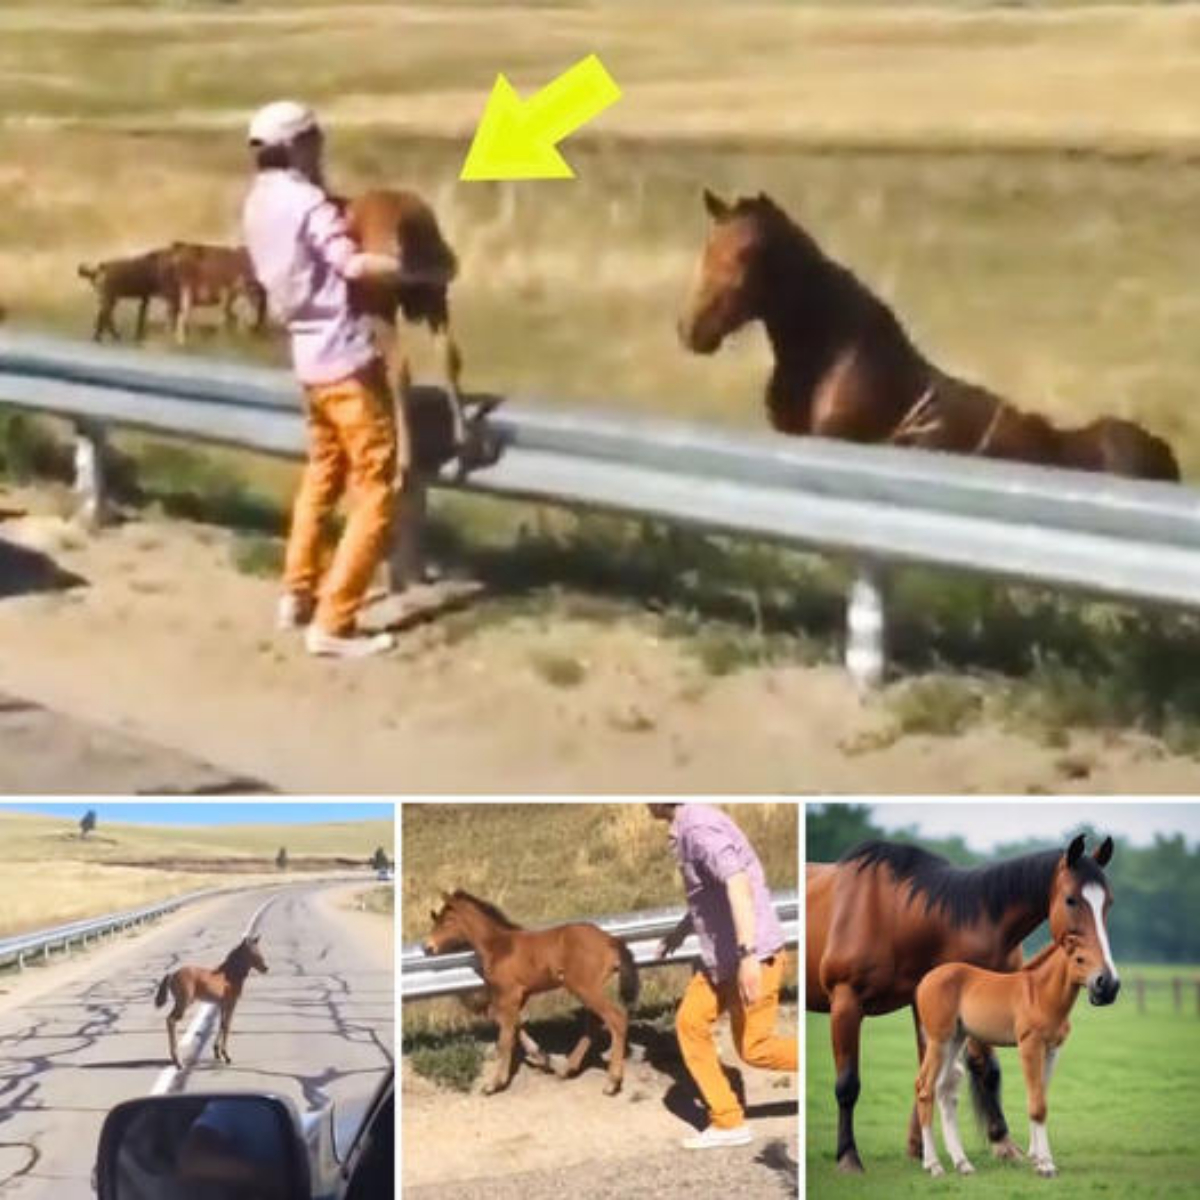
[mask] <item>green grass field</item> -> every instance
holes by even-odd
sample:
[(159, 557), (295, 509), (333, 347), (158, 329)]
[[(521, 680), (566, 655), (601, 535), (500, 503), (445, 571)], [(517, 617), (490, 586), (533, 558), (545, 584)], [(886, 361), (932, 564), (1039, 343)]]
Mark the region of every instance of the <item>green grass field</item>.
[[(965, 1082), (960, 1099), (960, 1123), (967, 1152), (978, 1171), (973, 1177), (930, 1181), (906, 1152), (907, 1123), (912, 1104), (917, 1061), (910, 1011), (865, 1021), (861, 1065), (862, 1091), (856, 1111), (856, 1136), (867, 1174), (857, 1178), (842, 1177), (835, 1171), (836, 1108), (827, 1016), (808, 1014), (806, 1032), (807, 1078), (807, 1196), (812, 1197), (969, 1195), (1013, 1198), (1054, 1196), (1126, 1198), (1192, 1197), (1200, 1193), (1200, 1161), (1195, 1138), (1200, 1119), (1200, 1016), (1196, 1012), (1194, 988), (1186, 994), (1181, 1012), (1174, 1011), (1168, 988), (1149, 991), (1146, 1014), (1138, 1014), (1131, 981), (1139, 974), (1149, 980), (1200, 974), (1195, 967), (1121, 965), (1124, 988), (1114, 1007), (1094, 1009), (1082, 997), (1072, 1012), (1072, 1032), (1060, 1058), (1048, 1096), (1048, 1132), (1059, 1176), (1051, 1183), (1037, 1178), (1027, 1164), (1012, 1166), (995, 1162), (973, 1120)], [(1028, 1137), (1023, 1084), (1015, 1050), (1001, 1049), (1004, 1106), (1015, 1140), (1026, 1150)], [(939, 1155), (949, 1164), (937, 1125)]]

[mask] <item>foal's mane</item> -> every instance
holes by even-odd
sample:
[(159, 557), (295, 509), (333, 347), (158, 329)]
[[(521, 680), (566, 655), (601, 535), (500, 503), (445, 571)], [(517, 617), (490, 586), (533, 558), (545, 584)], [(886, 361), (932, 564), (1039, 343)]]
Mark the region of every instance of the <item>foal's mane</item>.
[[(991, 864), (968, 868), (955, 867), (944, 858), (916, 846), (871, 840), (862, 843), (842, 856), (840, 863), (856, 863), (859, 872), (879, 864), (887, 865), (898, 882), (908, 882), (910, 899), (920, 894), (925, 898), (925, 912), (940, 908), (955, 926), (969, 925), (985, 914), (993, 921), (1000, 921), (1006, 911), (1015, 904), (1046, 905), (1051, 881), (1063, 853), (1058, 850), (1038, 852)], [(1099, 872), (1091, 858), (1083, 858), (1078, 866), (1088, 863)]]
[(490, 919), (507, 929), (517, 930), (523, 928), (509, 919), (506, 915), (493, 904), (458, 888), (450, 897), (450, 901), (460, 901), (469, 903)]
[(222, 972), (230, 970), (245, 961), (248, 957), (248, 948), (246, 939), (242, 939), (226, 956), (217, 969)]

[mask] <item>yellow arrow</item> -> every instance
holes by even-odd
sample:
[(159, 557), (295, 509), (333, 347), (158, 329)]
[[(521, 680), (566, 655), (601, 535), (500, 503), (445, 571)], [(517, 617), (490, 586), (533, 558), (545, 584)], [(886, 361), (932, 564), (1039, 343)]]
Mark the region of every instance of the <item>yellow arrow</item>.
[(506, 77), (499, 73), (460, 174), (461, 180), (574, 179), (574, 173), (555, 145), (621, 98), (621, 91), (595, 54), (581, 60), (524, 103)]

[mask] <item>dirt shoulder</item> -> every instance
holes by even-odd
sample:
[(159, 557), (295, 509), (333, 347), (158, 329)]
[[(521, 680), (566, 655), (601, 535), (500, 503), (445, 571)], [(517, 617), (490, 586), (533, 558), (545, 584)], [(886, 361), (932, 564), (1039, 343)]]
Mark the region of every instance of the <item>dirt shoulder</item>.
[(368, 879), (354, 884), (324, 889), (314, 894), (314, 904), (327, 916), (342, 927), (348, 937), (352, 939), (361, 947), (363, 955), (376, 961), (389, 970), (395, 967), (395, 923), (392, 915), (360, 909), (356, 903), (356, 898), (375, 885)]
[[(634, 1032), (623, 1091), (614, 1098), (603, 1095), (604, 1073), (594, 1066), (577, 1078), (564, 1081), (521, 1065), (507, 1091), (486, 1097), (478, 1089), (468, 1095), (446, 1090), (414, 1074), (408, 1061), (402, 1061), (402, 1180), (404, 1189), (478, 1179), (502, 1178), (527, 1172), (564, 1171), (588, 1163), (634, 1159), (674, 1150), (692, 1128), (683, 1115), (699, 1123), (703, 1119), (690, 1081), (683, 1082), (682, 1063), (675, 1063), (670, 1074), (638, 1054), (638, 1033)], [(739, 1072), (745, 1089), (747, 1112), (759, 1148), (773, 1139), (793, 1148), (798, 1131), (796, 1076), (758, 1070), (741, 1064), (734, 1053), (726, 1021), (719, 1023), (722, 1061)], [(778, 1029), (795, 1028), (797, 1014), (794, 1007), (781, 1008)], [(490, 1076), (490, 1057), (482, 1077)]]
[[(213, 764), (228, 775), (292, 791), (347, 793), (744, 793), (748, 792), (1019, 793), (1029, 791), (1163, 793), (1194, 791), (1197, 765), (1141, 738), (1080, 736), (1058, 749), (983, 726), (957, 738), (908, 737), (876, 749), (870, 735), (887, 716), (858, 699), (843, 672), (834, 668), (753, 668), (714, 678), (678, 644), (660, 638), (646, 622), (514, 619), (486, 621), (454, 639), (436, 622), (408, 631), (394, 657), (355, 664), (313, 661), (294, 638), (272, 633), (276, 584), (240, 573), (232, 564), (234, 534), (181, 522), (138, 519), (88, 539), (54, 516), (44, 493), (6, 496), (35, 515), (0, 525), (4, 541), (21, 544), (82, 582), (66, 589), (31, 577), (9, 582), (0, 605), (0, 689), (79, 721)], [(101, 787), (85, 765), (55, 775), (55, 789), (85, 793)], [(560, 652), (582, 663), (582, 678), (556, 679), (545, 663)]]

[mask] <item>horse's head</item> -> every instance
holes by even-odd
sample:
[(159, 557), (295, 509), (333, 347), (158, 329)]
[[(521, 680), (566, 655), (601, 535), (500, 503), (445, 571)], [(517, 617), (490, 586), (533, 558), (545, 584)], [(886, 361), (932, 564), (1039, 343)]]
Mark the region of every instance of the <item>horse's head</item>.
[(783, 212), (764, 194), (730, 204), (706, 189), (703, 200), (710, 219), (708, 233), (691, 292), (677, 326), (683, 346), (695, 353), (714, 353), (726, 336), (762, 314), (765, 291), (765, 267), (774, 230)]
[(469, 948), (468, 932), (463, 917), (461, 902), (454, 896), (442, 893), (442, 908), (437, 911), (431, 910), (432, 927), (423, 944), (424, 951), (428, 956)]
[(1090, 858), (1084, 854), (1084, 835), (1078, 835), (1064, 852), (1054, 876), (1049, 913), (1050, 930), (1055, 941), (1067, 953), (1072, 981), (1087, 987), (1090, 1002), (1094, 1005), (1108, 1005), (1116, 999), (1120, 985), (1119, 975), (1112, 958), (1106, 926), (1107, 915), (1112, 903), (1111, 891), (1102, 868), (1110, 861), (1113, 850), (1112, 838), (1106, 838)]
[(242, 945), (244, 954), (249, 967), (261, 973), (268, 973), (269, 969), (262, 955), (260, 948), (260, 937), (256, 935), (244, 939)]

